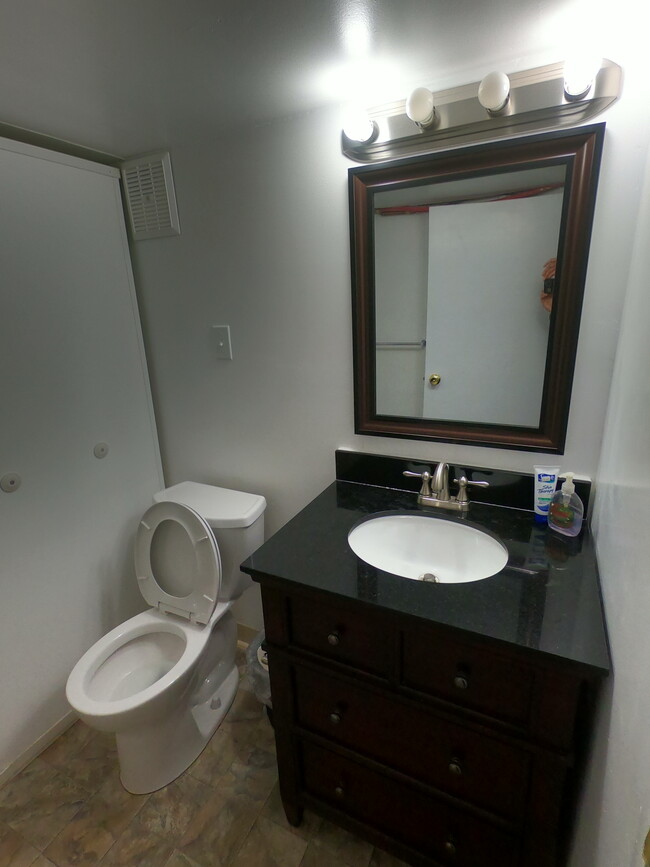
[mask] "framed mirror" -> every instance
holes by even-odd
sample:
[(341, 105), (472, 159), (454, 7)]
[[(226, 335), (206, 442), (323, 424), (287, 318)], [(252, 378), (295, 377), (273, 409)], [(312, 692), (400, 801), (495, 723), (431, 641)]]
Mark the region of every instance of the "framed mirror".
[(354, 343), (355, 426), (356, 433), (434, 440), (558, 453), (564, 448), (604, 125), (596, 125), (349, 169)]

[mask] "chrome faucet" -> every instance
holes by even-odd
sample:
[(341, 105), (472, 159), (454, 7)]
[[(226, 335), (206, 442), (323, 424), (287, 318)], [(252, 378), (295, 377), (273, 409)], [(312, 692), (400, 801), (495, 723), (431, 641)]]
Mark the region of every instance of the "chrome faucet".
[(468, 510), (470, 503), (467, 493), (467, 486), (489, 487), (489, 483), (485, 481), (469, 481), (465, 475), (461, 475), (459, 479), (454, 479), (454, 483), (458, 485), (458, 496), (450, 496), (449, 487), (449, 466), (447, 462), (440, 460), (432, 476), (428, 469), (422, 472), (404, 471), (403, 475), (407, 477), (416, 477), (422, 479), (422, 485), (418, 497), (418, 504), (427, 507), (441, 508), (456, 511), (464, 512)]
[(448, 462), (440, 461), (437, 466), (432, 479), (431, 486), (432, 496), (442, 503), (450, 501), (449, 482), (448, 484), (449, 469)]

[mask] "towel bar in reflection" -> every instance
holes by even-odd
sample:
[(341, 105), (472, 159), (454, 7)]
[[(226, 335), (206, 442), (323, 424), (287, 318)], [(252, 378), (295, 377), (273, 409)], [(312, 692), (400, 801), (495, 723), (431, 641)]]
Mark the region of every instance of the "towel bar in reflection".
[(421, 339), (423, 340), (410, 342), (404, 341), (384, 341), (375, 343), (375, 347), (378, 349), (390, 348), (411, 349), (422, 349), (426, 347), (426, 339)]

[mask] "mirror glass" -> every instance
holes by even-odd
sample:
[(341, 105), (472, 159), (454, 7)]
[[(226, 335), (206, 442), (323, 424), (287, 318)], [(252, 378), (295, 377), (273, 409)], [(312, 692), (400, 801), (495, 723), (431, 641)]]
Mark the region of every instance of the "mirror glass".
[(355, 392), (357, 431), (552, 451), (563, 449), (603, 125), (350, 170), (355, 338)]
[[(553, 294), (543, 295), (543, 268), (552, 269), (556, 261), (563, 202), (565, 166), (558, 166), (455, 181), (376, 194), (374, 216), (376, 321), (375, 325), (377, 410), (379, 414), (538, 427), (540, 415)], [(480, 370), (490, 379), (487, 389), (484, 376), (475, 376)]]

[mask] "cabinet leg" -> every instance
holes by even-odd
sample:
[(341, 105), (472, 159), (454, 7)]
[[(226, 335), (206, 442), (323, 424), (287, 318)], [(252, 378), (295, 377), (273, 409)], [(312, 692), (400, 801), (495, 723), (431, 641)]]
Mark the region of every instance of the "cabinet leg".
[(290, 825), (296, 827), (301, 824), (303, 817), (303, 809), (302, 807), (284, 800), (283, 801), (283, 805), (286, 817)]

